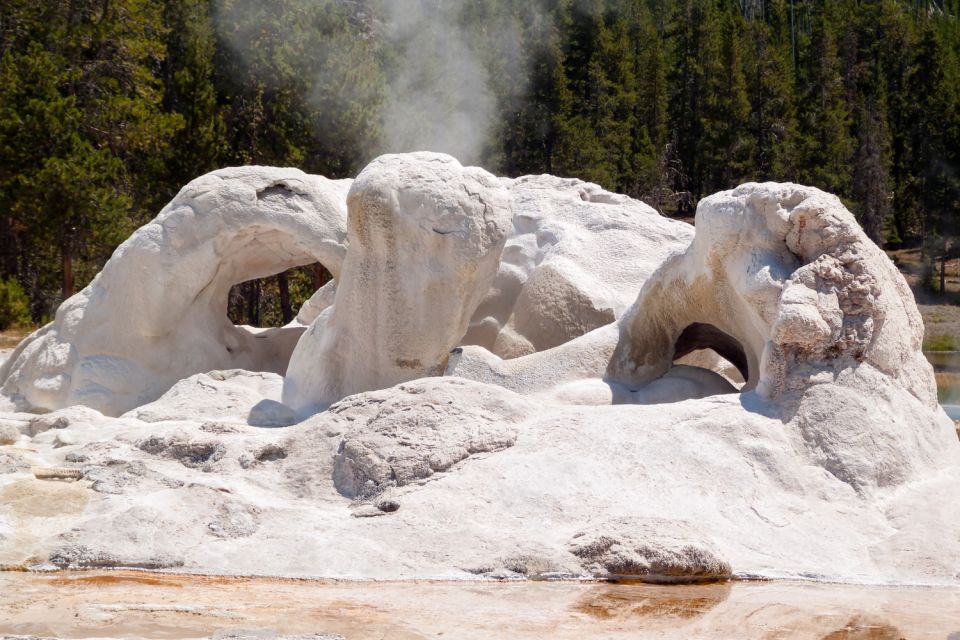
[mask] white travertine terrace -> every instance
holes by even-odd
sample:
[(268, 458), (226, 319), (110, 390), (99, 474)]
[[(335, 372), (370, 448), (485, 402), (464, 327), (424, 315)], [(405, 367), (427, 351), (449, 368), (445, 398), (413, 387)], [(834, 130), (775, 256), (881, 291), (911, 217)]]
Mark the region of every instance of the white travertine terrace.
[[(960, 445), (953, 424), (937, 404), (933, 372), (920, 351), (923, 326), (905, 280), (835, 196), (793, 184), (747, 184), (702, 200), (694, 227), (662, 217), (642, 203), (579, 181), (543, 176), (503, 179), (435, 153), (381, 156), (351, 182), (333, 182), (288, 169), (244, 168), (219, 171), (192, 182), (156, 219), (123, 244), (92, 285), (60, 307), (55, 322), (27, 338), (0, 370), (0, 492), (12, 499), (0, 505), (0, 564), (44, 568), (136, 567), (193, 572), (351, 579), (625, 577), (653, 581), (715, 580), (731, 575), (891, 584), (960, 585)], [(227, 322), (224, 301), (231, 285), (317, 260), (336, 276), (304, 305), (295, 324), (259, 333)], [(81, 475), (73, 484), (38, 479)]]

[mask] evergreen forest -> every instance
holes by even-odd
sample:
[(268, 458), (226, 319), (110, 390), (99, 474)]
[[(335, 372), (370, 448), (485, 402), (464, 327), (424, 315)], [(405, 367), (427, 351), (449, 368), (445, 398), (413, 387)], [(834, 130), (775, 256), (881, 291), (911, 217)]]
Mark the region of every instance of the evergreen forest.
[[(749, 181), (795, 181), (838, 194), (874, 241), (889, 248), (918, 247), (929, 264), (960, 253), (960, 3), (958, 0), (3, 0), (0, 4), (0, 306), (20, 305), (20, 322), (43, 323), (62, 301), (86, 285), (122, 240), (155, 215), (191, 179), (217, 168), (241, 164), (293, 166), (332, 178), (352, 177), (379, 153), (429, 148), (508, 177), (541, 172), (581, 178), (638, 198), (669, 216), (691, 217), (700, 197)], [(301, 301), (328, 277), (321, 268), (307, 267), (267, 280), (239, 285), (231, 297), (229, 314), (238, 322), (275, 325), (290, 319)]]

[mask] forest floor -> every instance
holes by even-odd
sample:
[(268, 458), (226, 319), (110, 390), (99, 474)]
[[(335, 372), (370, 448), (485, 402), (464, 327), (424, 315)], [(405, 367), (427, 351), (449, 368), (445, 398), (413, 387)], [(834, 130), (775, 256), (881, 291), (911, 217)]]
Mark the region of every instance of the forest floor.
[(6, 359), (23, 338), (31, 332), (34, 328), (17, 328), (0, 331), (0, 366), (4, 363)]
[(0, 350), (11, 349), (15, 348), (20, 341), (34, 329), (31, 327), (23, 329), (19, 328), (0, 331)]
[(960, 351), (960, 259), (949, 260), (946, 264), (945, 292), (932, 292), (921, 286), (922, 266), (919, 248), (887, 252), (890, 257), (898, 267), (912, 289), (925, 324), (924, 351)]

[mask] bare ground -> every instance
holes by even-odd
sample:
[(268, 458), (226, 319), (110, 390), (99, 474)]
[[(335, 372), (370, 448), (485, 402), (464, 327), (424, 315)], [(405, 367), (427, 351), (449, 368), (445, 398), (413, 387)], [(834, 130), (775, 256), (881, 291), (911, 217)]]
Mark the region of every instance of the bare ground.
[(0, 331), (0, 350), (13, 350), (21, 340), (33, 330), (33, 328), (14, 328)]
[(0, 365), (2, 365), (22, 339), (34, 330), (31, 326), (27, 328), (17, 328), (0, 331)]

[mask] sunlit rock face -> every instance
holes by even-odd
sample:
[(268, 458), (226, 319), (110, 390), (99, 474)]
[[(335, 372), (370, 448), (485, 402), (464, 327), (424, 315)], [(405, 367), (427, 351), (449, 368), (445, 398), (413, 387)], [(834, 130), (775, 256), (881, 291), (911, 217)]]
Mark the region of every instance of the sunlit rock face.
[(238, 368), (283, 373), (303, 326), (264, 331), (232, 325), (225, 314), (231, 285), (319, 261), (337, 277), (345, 254), (346, 226), (345, 195), (351, 181), (333, 181), (292, 169), (245, 167), (216, 171), (190, 182), (156, 218), (125, 240), (91, 284), (61, 305), (53, 322), (29, 337), (0, 370), (3, 402), (22, 410), (50, 410), (81, 403), (113, 416), (153, 400), (182, 378), (209, 370)]
[(869, 240), (839, 198), (799, 184), (749, 184), (705, 198), (698, 206), (695, 238), (689, 249), (669, 260), (647, 281), (634, 306), (621, 320), (619, 341), (607, 371), (608, 379), (636, 389), (670, 370), (676, 345), (685, 328), (700, 323), (715, 327), (742, 347), (747, 367), (745, 389), (773, 402), (811, 460), (860, 491), (897, 484), (926, 473), (937, 464), (941, 448), (957, 448), (938, 405), (932, 367), (922, 355), (923, 323), (906, 281), (882, 251)]
[(924, 326), (906, 281), (882, 251), (866, 237), (859, 225), (836, 197), (813, 188), (789, 184), (749, 184), (705, 198), (697, 208), (695, 240), (687, 250), (665, 262), (644, 286), (634, 306), (621, 323), (621, 338), (608, 371), (609, 378), (634, 386), (663, 375), (671, 365), (677, 342), (685, 328), (697, 323), (714, 326), (742, 345), (748, 369), (746, 390), (756, 389), (767, 398), (804, 389), (828, 372), (833, 375), (851, 367), (869, 366), (890, 377), (928, 407), (936, 407), (936, 390), (931, 367), (920, 351)]
[[(933, 373), (920, 354), (922, 325), (907, 285), (882, 251), (869, 241), (839, 200), (814, 188), (785, 184), (750, 184), (703, 199), (693, 227), (664, 219), (641, 203), (580, 181), (543, 176), (504, 180), (443, 155), (420, 153), (379, 157), (349, 186), (287, 170), (249, 168), (219, 172), (195, 181), (154, 221), (122, 246), (93, 285), (64, 305), (53, 324), (30, 337), (3, 368), (3, 397), (17, 409), (58, 409), (47, 415), (0, 413), (0, 552), (0, 564), (73, 568), (123, 566), (224, 573), (344, 578), (561, 578), (626, 576), (653, 581), (721, 580), (738, 575), (881, 583), (960, 584), (960, 502), (960, 447), (952, 423), (936, 404)], [(305, 303), (284, 350), (236, 350), (231, 337), (247, 332), (226, 323), (224, 296), (232, 283), (319, 259), (337, 278)], [(81, 481), (55, 486), (39, 477), (77, 478)]]
[(513, 358), (552, 348), (614, 321), (630, 307), (639, 288), (668, 255), (685, 248), (693, 238), (693, 230), (688, 224), (663, 217), (644, 203), (579, 180), (543, 175), (501, 180), (513, 199), (513, 230), (507, 241), (495, 282), (474, 314), (462, 344), (482, 346), (501, 358)]
[(367, 166), (354, 182), (348, 195), (349, 250), (332, 305), (315, 320), (294, 351), (285, 382), (283, 401), (299, 411), (315, 412), (350, 394), (388, 387), (404, 381), (443, 373), (450, 349), (457, 345), (481, 299), (491, 287), (512, 221), (511, 197), (494, 176), (477, 167), (463, 167), (453, 158), (442, 154), (418, 153), (382, 156)]

